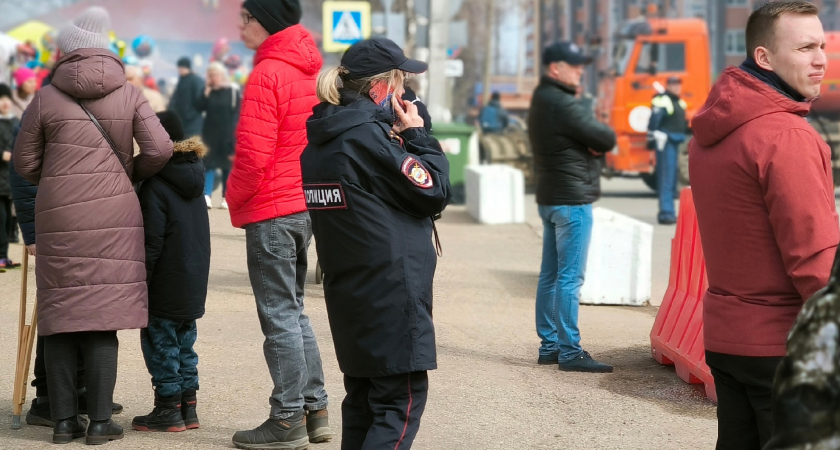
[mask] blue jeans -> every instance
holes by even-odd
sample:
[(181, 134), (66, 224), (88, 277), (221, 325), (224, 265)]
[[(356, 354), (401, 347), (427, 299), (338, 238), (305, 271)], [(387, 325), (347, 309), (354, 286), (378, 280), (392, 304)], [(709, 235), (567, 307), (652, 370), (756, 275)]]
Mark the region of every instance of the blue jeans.
[(676, 220), (675, 198), (677, 189), (678, 165), (678, 149), (679, 143), (669, 138), (663, 151), (656, 152), (656, 166), (657, 188), (659, 200), (659, 206), (658, 221)]
[(558, 363), (566, 362), (577, 358), (583, 351), (580, 345), (580, 335), (577, 323), (578, 317), (580, 290), (584, 282), (584, 276), (593, 224), (592, 208), (591, 204), (570, 206), (539, 206), (539, 213), (543, 221), (544, 229), (542, 262), (536, 301), (536, 323), (537, 333), (541, 340), (540, 355), (544, 357), (559, 352)]
[(222, 198), (226, 198), (227, 183), (230, 172), (230, 169), (207, 169), (205, 173), (205, 184), (204, 195), (208, 196), (212, 196), (214, 190), (217, 185), (215, 176), (216, 176), (218, 170), (221, 170), (222, 176), (220, 181), (222, 185)]
[(304, 290), (307, 271), (307, 251), (312, 236), (311, 221), (308, 212), (305, 212), (246, 225), (246, 240), (249, 275), (256, 300), (258, 315), (264, 337), (264, 353), (274, 387), (270, 401), (272, 419), (283, 420), (302, 410), (321, 410), (327, 408), (328, 398), (324, 386), (324, 377), (318, 345), (308, 317), (304, 312)]
[(148, 327), (141, 330), (141, 348), (147, 368), (152, 378), (152, 383), (158, 395), (162, 397), (170, 397), (178, 395), (187, 390), (200, 388), (197, 368), (198, 357), (193, 348), (197, 338), (196, 320), (182, 321), (177, 321), (150, 315)]

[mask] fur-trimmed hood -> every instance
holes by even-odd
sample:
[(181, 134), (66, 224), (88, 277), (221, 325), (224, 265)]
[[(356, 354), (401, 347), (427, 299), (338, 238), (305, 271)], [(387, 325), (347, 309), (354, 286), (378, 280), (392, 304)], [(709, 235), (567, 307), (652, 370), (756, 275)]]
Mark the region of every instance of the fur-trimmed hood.
[(205, 145), (200, 137), (193, 137), (186, 140), (177, 142), (174, 145), (174, 153), (184, 153), (195, 152), (199, 158), (203, 158), (207, 154), (208, 150), (207, 146)]
[(203, 197), (205, 177), (205, 169), (201, 159), (207, 152), (207, 148), (198, 136), (183, 141), (175, 142), (173, 156), (167, 164), (156, 176), (181, 196), (188, 199)]

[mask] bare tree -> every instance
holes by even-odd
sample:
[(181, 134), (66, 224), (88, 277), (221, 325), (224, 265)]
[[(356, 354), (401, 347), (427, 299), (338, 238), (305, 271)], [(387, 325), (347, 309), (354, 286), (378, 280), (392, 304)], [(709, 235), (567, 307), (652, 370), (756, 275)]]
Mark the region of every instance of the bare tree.
[(452, 97), (452, 113), (455, 118), (469, 116), (475, 106), (475, 100), (479, 100), (481, 94), (476, 92), (476, 88), (480, 83), (484, 83), (490, 77), (484, 77), (486, 70), (493, 65), (487, 63), (487, 50), (496, 29), (495, 19), (490, 21), (492, 25), (488, 27), (488, 16), (493, 2), (486, 0), (465, 0), (462, 9), (458, 15), (458, 19), (467, 21), (469, 32), (469, 42), (467, 47), (463, 49), (459, 57), (464, 63), (464, 75), (456, 80)]

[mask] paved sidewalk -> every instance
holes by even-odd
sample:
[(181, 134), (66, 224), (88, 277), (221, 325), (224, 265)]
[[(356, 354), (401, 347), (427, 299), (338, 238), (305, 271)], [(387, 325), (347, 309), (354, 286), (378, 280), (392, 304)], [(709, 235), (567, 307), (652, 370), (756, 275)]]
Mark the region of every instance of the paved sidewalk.
[[(581, 307), (580, 321), (584, 346), (597, 357), (616, 366), (616, 373), (593, 375), (561, 373), (555, 367), (535, 365), (538, 342), (533, 328), (533, 307), (540, 259), (541, 239), (534, 226), (535, 206), (529, 214), (529, 224), (486, 227), (475, 224), (461, 207), (451, 207), (438, 225), (445, 255), (439, 262), (435, 288), (435, 311), (440, 369), (430, 374), (431, 394), (415, 449), (712, 449), (716, 438), (715, 409), (698, 388), (686, 385), (676, 377), (672, 368), (658, 366), (650, 357), (648, 336), (657, 308)], [(230, 438), (236, 430), (255, 427), (267, 418), (270, 380), (262, 353), (262, 339), (246, 268), (244, 231), (231, 228), (226, 210), (211, 210), (213, 249), (207, 315), (198, 322), (201, 388), (198, 399), (202, 429), (181, 433), (142, 433), (130, 431), (131, 418), (151, 411), (152, 391), (139, 349), (139, 331), (121, 332), (120, 368), (115, 400), (125, 405), (125, 413), (114, 418), (127, 429), (125, 440), (107, 445), (109, 449), (231, 448)], [(9, 430), (17, 325), (20, 270), (0, 275), (0, 341), (7, 343), (0, 350), (0, 449), (52, 448), (50, 429), (26, 426), (20, 431)], [(312, 266), (307, 289), (307, 309), (321, 345), (335, 430), (340, 430), (340, 403), (343, 396), (342, 378), (336, 363), (320, 286), (315, 285)], [(656, 200), (635, 180), (607, 183), (601, 205), (651, 222), (656, 214)], [(654, 248), (654, 303), (661, 297), (668, 274), (667, 251), (674, 228), (656, 227)], [(314, 450), (338, 450), (337, 441), (310, 446)], [(12, 246), (11, 255), (20, 255), (21, 246)], [(75, 441), (69, 448), (79, 447), (83, 441)]]

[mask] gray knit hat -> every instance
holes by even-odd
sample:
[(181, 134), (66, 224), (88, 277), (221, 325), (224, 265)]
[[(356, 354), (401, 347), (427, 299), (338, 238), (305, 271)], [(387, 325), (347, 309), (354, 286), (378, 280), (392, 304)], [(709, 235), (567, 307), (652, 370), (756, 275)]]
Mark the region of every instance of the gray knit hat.
[(108, 49), (110, 43), (107, 34), (110, 27), (110, 16), (106, 9), (94, 6), (87, 9), (74, 19), (73, 24), (62, 29), (59, 34), (58, 41), (62, 54), (67, 54), (82, 48), (95, 48)]

